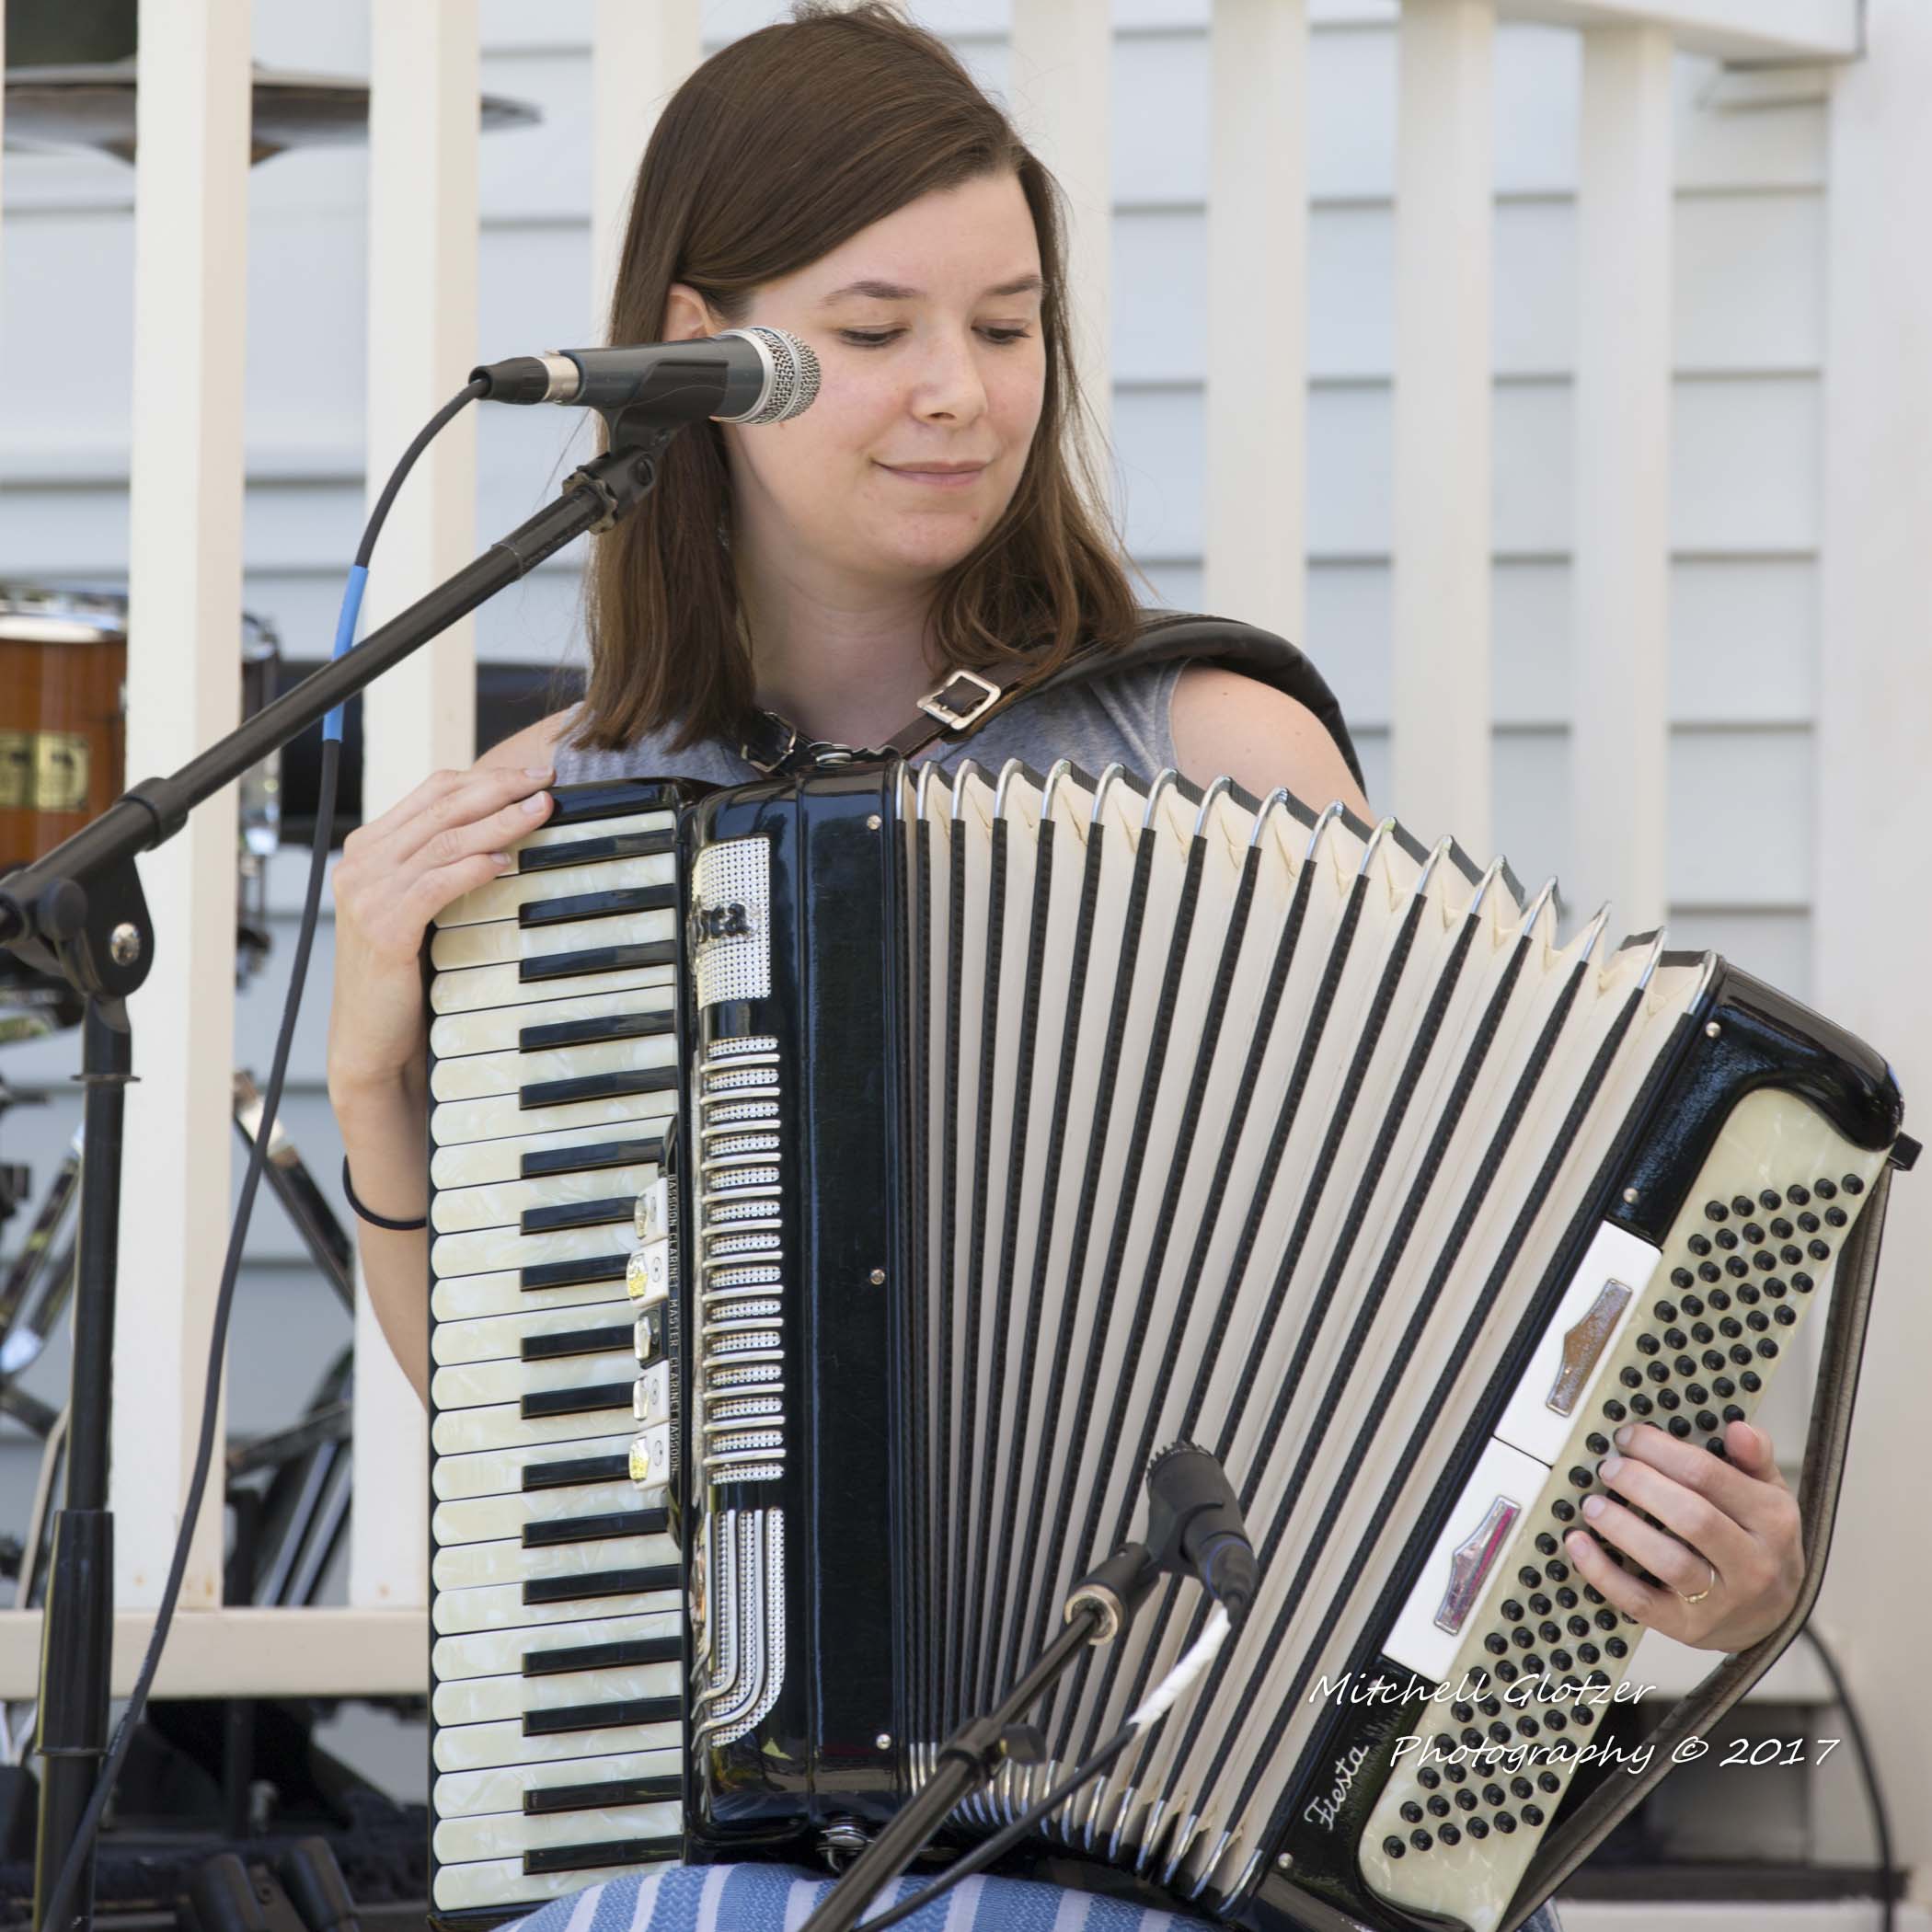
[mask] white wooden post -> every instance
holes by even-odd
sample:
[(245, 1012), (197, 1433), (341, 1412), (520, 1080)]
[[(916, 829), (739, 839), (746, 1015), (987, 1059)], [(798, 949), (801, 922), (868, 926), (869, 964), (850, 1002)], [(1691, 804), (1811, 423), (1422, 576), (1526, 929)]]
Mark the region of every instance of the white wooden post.
[[(461, 387), (477, 359), (478, 104), (480, 68), (476, 0), (387, 0), (371, 10), (370, 279), (366, 499), (372, 504), (397, 460), (428, 418)], [(390, 1352), (360, 1282), (358, 1285), (354, 1411), (357, 1499), (351, 1531), (351, 1602), (370, 1610), (427, 1602), (427, 1435), (424, 1411)], [(363, 816), (385, 811), (435, 768), (464, 768), (474, 759), (474, 628), (465, 618), (369, 689), (364, 697)], [(362, 628), (365, 634), (452, 574), (476, 554), (476, 431), (473, 408), (458, 416), (425, 452), (393, 508), (374, 561)]]
[(1672, 41), (1667, 29), (1649, 25), (1585, 31), (1580, 129), (1577, 253), (1580, 269), (1572, 593), (1575, 615), (1570, 753), (1572, 900), (1591, 906), (1611, 898), (1615, 933), (1649, 931), (1664, 922), (1668, 730), (1670, 400), (1673, 368), (1671, 277), (1673, 223)]
[(1110, 289), (1111, 235), (1110, 105), (1111, 30), (1110, 0), (1014, 0), (1012, 31), (1012, 98), (1023, 138), (1064, 189), (1068, 205), (1067, 276), (1074, 358), (1097, 436), (1096, 460), (1118, 500), (1119, 484), (1111, 459)]
[[(127, 766), (131, 780), (173, 770), (238, 721), (250, 12), (246, 0), (144, 0), (139, 16), (130, 556)], [(157, 1604), (178, 1534), (204, 1396), (209, 1340), (231, 1214), (230, 1176), (236, 868), (236, 807), (232, 788), (198, 808), (180, 834), (138, 862), (157, 936), (152, 973), (130, 1004), (136, 1083), (128, 1092), (114, 1353), (116, 1600), (124, 1610)], [(214, 1463), (178, 1600), (184, 1611), (218, 1606), (222, 1592), (223, 1424), (218, 1418)]]
[(631, 0), (596, 0), (592, 56), (592, 318), (594, 341), (603, 342), (636, 172), (662, 106), (699, 62), (701, 52), (699, 0), (654, 0), (647, 6)]
[[(1905, 1096), (1907, 1130), (1932, 1139), (1932, 1011), (1925, 997), (1926, 960), (1932, 956), (1932, 766), (1924, 745), (1932, 696), (1926, 624), (1932, 599), (1932, 256), (1915, 242), (1932, 224), (1932, 14), (1915, 0), (1871, 0), (1867, 58), (1837, 71), (1830, 115), (1821, 656), (1818, 666), (1818, 822), (1812, 879), (1816, 1003), (1889, 1055)], [(1926, 1161), (1895, 1185), (1832, 1562), (1816, 1621), (1845, 1666), (1872, 1742), (1892, 1823), (1896, 1863), (1919, 1869), (1921, 1899), (1932, 1860), (1932, 1771), (1924, 1750), (1925, 1696), (1898, 1646), (1932, 1589), (1932, 1550), (1923, 1534), (1916, 1460), (1932, 1322), (1922, 1259), (1932, 1237), (1932, 1178)], [(1837, 1831), (1823, 1834), (1817, 1855), (1834, 1862), (1870, 1859), (1869, 1826), (1857, 1783), (1840, 1778), (1846, 1800)]]
[[(1306, 0), (1215, 0), (1211, 29), (1212, 175), (1209, 201), (1207, 429), (1203, 607), (1300, 639), (1304, 625), (1307, 199), (1305, 148)], [(1271, 378), (1257, 384), (1251, 352), (1257, 326), (1265, 331)]]
[(1491, 349), (1493, 6), (1490, 0), (1404, 0), (1400, 31), (1395, 286), (1392, 797), (1388, 804), (1425, 843), (1452, 833), (1473, 853), (1489, 851), (1490, 811)]

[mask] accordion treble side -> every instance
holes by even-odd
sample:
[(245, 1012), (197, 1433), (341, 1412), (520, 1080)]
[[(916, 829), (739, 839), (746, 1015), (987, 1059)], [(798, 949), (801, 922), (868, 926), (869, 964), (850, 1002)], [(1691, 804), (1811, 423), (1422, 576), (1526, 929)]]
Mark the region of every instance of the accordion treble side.
[[(1616, 1427), (1647, 1420), (1709, 1454), (1728, 1420), (1750, 1416), (1818, 1299), (1835, 1324), (1815, 1412), (1847, 1403), (1900, 1100), (1881, 1060), (1828, 1023), (1709, 955), (1672, 953), (1651, 934), (1602, 953), (1603, 918), (1559, 946), (1551, 890), (1287, 797), (965, 763), (954, 775), (862, 765), (729, 790), (565, 788), (531, 867), (445, 917), (431, 997), (468, 1015), (516, 986), (489, 1045), (445, 1027), (434, 1072), (435, 1249), (437, 1906), (448, 1916), (532, 1901), (651, 1857), (800, 1857), (856, 1847), (903, 1802), (956, 1723), (994, 1701), (1051, 1633), (1070, 1584), (1134, 1529), (1148, 1455), (1179, 1438), (1214, 1447), (1239, 1489), (1263, 1569), (1256, 1612), (1188, 1703), (1035, 1835), (1032, 1868), (1267, 1927), (1514, 1924), (1635, 1798), (1611, 1743), (1640, 1630), (1581, 1583), (1562, 1553)], [(1193, 1592), (1173, 1586), (1064, 1682), (1040, 1716), (1049, 1763), (1012, 1766), (953, 1820), (962, 1839), (996, 1830), (1105, 1739), (1199, 1631)], [(478, 1080), (498, 1088), (488, 1118), (459, 1112)]]

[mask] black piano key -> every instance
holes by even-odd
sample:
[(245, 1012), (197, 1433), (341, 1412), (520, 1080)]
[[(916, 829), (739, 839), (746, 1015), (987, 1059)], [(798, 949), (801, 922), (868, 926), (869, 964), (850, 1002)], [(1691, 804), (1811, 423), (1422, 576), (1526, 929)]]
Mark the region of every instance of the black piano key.
[(569, 1357), (576, 1355), (610, 1352), (633, 1347), (635, 1333), (634, 1324), (623, 1324), (523, 1338), (519, 1359), (529, 1362)]
[(591, 1730), (674, 1722), (682, 1714), (682, 1698), (674, 1696), (621, 1699), (525, 1712), (523, 1721), (523, 1734), (528, 1737), (549, 1736)]
[(615, 1641), (523, 1652), (522, 1673), (525, 1677), (588, 1670), (680, 1662), (682, 1654), (681, 1639), (674, 1636)]
[(519, 982), (526, 983), (677, 963), (678, 946), (674, 940), (637, 942), (524, 958), (519, 961)]
[(528, 1052), (558, 1047), (607, 1042), (622, 1039), (663, 1035), (674, 1030), (674, 1013), (667, 1009), (624, 1013), (525, 1027), (519, 1031), (519, 1051)]
[(519, 1091), (519, 1107), (528, 1110), (559, 1106), (587, 1100), (625, 1097), (677, 1089), (682, 1082), (674, 1065), (625, 1070), (523, 1085)]
[(519, 1233), (528, 1235), (564, 1231), (583, 1227), (631, 1222), (635, 1213), (636, 1196), (628, 1195), (524, 1210), (519, 1218)]
[(636, 887), (611, 888), (603, 891), (524, 902), (518, 910), (519, 926), (529, 928), (633, 914), (673, 910), (676, 903), (676, 886), (668, 884)]
[(520, 1157), (520, 1179), (529, 1179), (605, 1167), (662, 1162), (662, 1139), (661, 1135), (572, 1147), (527, 1151)]
[(625, 1382), (527, 1393), (520, 1398), (520, 1417), (524, 1420), (540, 1420), (613, 1409), (631, 1409), (635, 1382), (634, 1378)]
[(519, 874), (534, 873), (568, 867), (638, 857), (669, 855), (674, 848), (674, 836), (668, 831), (633, 831), (627, 833), (587, 836), (583, 839), (526, 848), (519, 854)]
[(523, 1876), (539, 1876), (677, 1858), (682, 1856), (683, 1839), (674, 1835), (660, 1838), (633, 1838), (577, 1846), (558, 1846), (526, 1851), (523, 1855)]
[(621, 1453), (615, 1455), (553, 1460), (526, 1464), (523, 1470), (520, 1487), (523, 1491), (588, 1485), (629, 1478), (628, 1456)]
[(661, 1776), (526, 1789), (523, 1797), (523, 1815), (547, 1815), (580, 1810), (604, 1810), (630, 1804), (675, 1800), (681, 1796), (681, 1777), (675, 1773)]
[(681, 1573), (677, 1565), (630, 1568), (573, 1576), (525, 1580), (523, 1588), (523, 1604), (533, 1606), (671, 1591), (681, 1587)]
[(663, 1534), (668, 1526), (668, 1512), (661, 1507), (626, 1511), (527, 1524), (522, 1533), (522, 1546), (528, 1549), (627, 1536)]
[(520, 1271), (520, 1290), (528, 1291), (625, 1280), (627, 1274), (628, 1259), (624, 1254), (605, 1257), (588, 1257), (550, 1263), (526, 1266)]

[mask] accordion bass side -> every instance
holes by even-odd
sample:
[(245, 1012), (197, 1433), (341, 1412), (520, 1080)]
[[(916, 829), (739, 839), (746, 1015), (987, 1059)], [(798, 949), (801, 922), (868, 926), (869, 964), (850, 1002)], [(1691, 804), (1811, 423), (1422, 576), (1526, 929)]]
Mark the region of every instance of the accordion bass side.
[[(853, 1848), (903, 1802), (957, 1723), (992, 1704), (1049, 1638), (1074, 1581), (1135, 1531), (1149, 1455), (1179, 1439), (1213, 1448), (1238, 1490), (1261, 1565), (1255, 1611), (1187, 1700), (1034, 1835), (1031, 1868), (1269, 1929), (1515, 1925), (1645, 1792), (1608, 1744), (1639, 1631), (1568, 1567), (1562, 1550), (1618, 1425), (1646, 1420), (1713, 1454), (1812, 1324), (1825, 1326), (1805, 1486), (1815, 1590), (1890, 1176), (1911, 1154), (1890, 1071), (1863, 1044), (1712, 955), (1666, 951), (1660, 933), (1604, 951), (1604, 915), (1559, 945), (1552, 885), (1528, 896), (1504, 868), (1275, 794), (962, 763), (953, 775), (887, 764), (737, 788), (569, 787), (516, 873), (451, 908), (432, 942), (434, 1904), (443, 1917), (511, 1910), (652, 1857), (797, 1857)], [(956, 1839), (989, 1835), (1107, 1739), (1200, 1631), (1196, 1593), (1170, 1585), (1066, 1677), (1038, 1715), (1049, 1762), (1014, 1765), (953, 1817)], [(1664, 1720), (1707, 1721), (1789, 1640), (1798, 1616)]]

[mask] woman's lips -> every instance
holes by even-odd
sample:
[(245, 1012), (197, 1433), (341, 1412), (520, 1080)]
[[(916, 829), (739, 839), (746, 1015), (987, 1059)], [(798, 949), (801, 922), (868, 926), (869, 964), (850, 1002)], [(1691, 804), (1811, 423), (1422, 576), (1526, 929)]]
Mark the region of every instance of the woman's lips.
[(984, 465), (970, 470), (948, 472), (924, 471), (881, 465), (889, 473), (911, 482), (935, 488), (960, 489), (971, 486), (983, 472)]

